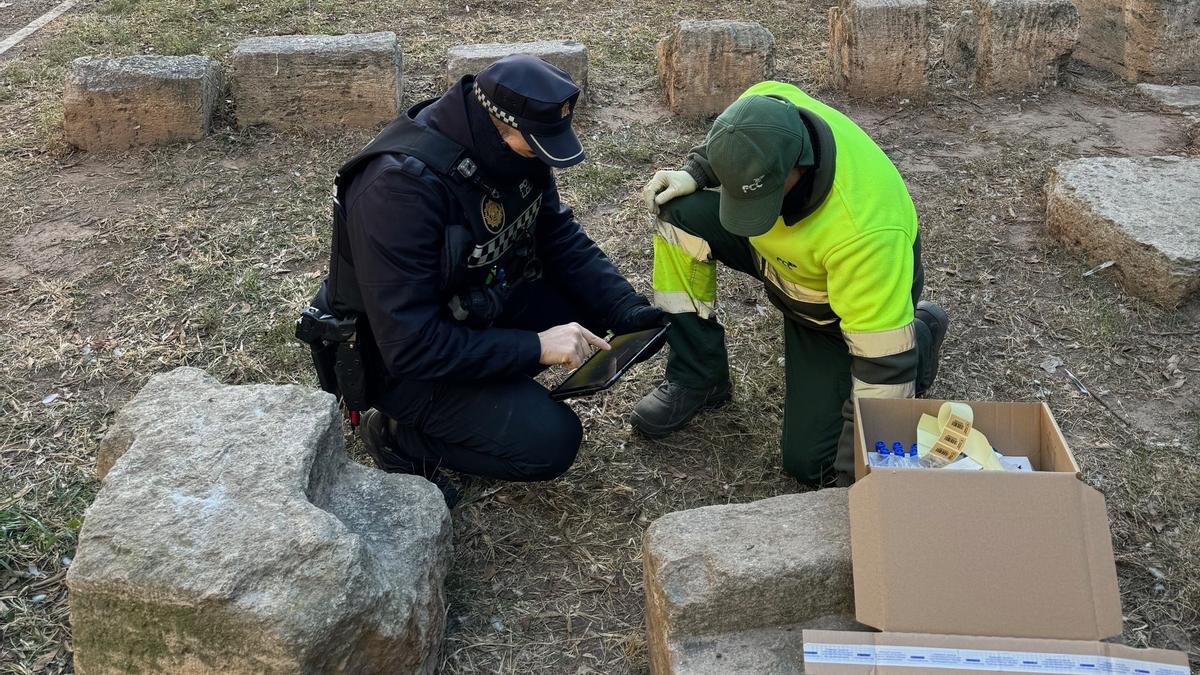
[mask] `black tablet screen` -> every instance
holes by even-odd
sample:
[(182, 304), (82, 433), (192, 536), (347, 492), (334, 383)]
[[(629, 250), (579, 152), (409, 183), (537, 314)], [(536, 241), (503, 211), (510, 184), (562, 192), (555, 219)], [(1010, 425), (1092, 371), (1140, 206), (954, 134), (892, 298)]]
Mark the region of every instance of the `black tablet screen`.
[(624, 371), (638, 355), (665, 332), (664, 328), (654, 328), (647, 330), (616, 336), (610, 340), (610, 350), (597, 352), (552, 392), (557, 397), (577, 392), (589, 392), (604, 388), (612, 383), (615, 377)]

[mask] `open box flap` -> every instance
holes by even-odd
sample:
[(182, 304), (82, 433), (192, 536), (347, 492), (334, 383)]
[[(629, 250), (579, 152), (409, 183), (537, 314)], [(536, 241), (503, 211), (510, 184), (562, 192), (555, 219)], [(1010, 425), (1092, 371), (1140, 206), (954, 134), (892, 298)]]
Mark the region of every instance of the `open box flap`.
[(883, 674), (914, 675), (919, 672), (953, 673), (1056, 673), (1071, 675), (1100, 672), (1140, 675), (1189, 675), (1188, 661), (1185, 653), (1158, 649), (1139, 649), (1101, 642), (892, 633), (804, 630), (804, 672), (816, 675), (858, 675)]
[(1070, 473), (1024, 473), (875, 470), (851, 487), (849, 499), (852, 556), (857, 620), (881, 630), (917, 633), (1096, 640), (1119, 634), (1122, 628), (1119, 594), (1103, 496)]

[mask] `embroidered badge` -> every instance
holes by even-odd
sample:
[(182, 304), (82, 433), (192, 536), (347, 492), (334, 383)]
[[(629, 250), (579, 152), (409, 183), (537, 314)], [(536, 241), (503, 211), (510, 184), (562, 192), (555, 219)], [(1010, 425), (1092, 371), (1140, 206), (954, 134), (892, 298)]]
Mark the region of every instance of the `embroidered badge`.
[(532, 190), (531, 186), (528, 179), (523, 179), (519, 185), (519, 190), (522, 198), (528, 197)]
[(765, 174), (756, 178), (749, 184), (741, 186), (744, 193), (754, 192), (762, 187)]
[(503, 227), (505, 219), (505, 214), (502, 204), (485, 196), (481, 205), (481, 213), (484, 224), (491, 233), (496, 233)]

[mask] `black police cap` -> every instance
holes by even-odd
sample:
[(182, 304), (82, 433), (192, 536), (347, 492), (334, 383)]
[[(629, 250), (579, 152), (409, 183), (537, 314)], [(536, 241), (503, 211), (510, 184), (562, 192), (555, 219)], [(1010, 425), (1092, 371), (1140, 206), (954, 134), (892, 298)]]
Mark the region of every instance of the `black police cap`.
[(484, 108), (504, 123), (517, 129), (541, 160), (551, 166), (562, 168), (572, 166), (584, 160), (585, 156), (581, 143), (571, 127), (573, 113), (581, 91), (567, 73), (533, 56), (518, 54), (505, 57), (491, 64), (478, 73), (474, 81), (473, 94)]

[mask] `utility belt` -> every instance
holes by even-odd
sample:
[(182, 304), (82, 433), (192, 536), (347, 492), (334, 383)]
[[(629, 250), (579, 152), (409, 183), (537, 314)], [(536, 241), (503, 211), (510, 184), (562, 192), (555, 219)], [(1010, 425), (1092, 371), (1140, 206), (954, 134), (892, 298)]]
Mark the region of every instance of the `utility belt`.
[(334, 395), (354, 426), (358, 425), (360, 412), (368, 410), (367, 381), (363, 360), (362, 346), (357, 337), (357, 314), (340, 318), (324, 312), (318, 307), (308, 306), (302, 312), (296, 323), (295, 335), (297, 339), (309, 345), (321, 389)]

